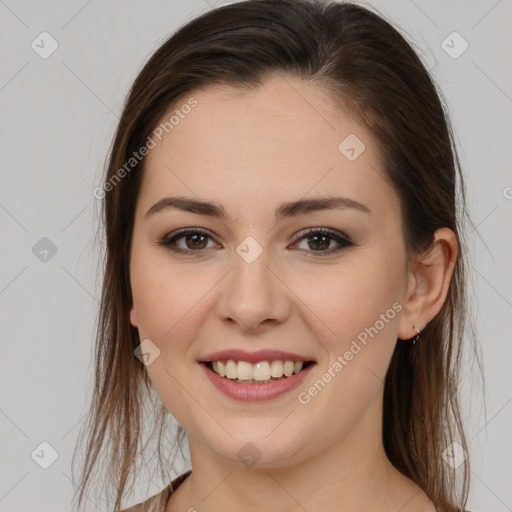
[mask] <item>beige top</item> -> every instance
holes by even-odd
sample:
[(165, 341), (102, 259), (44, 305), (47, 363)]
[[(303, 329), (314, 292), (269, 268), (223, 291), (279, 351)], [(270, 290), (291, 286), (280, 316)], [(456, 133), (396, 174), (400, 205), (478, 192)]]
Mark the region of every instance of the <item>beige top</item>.
[(170, 483), (170, 484), (157, 494), (149, 498), (141, 503), (120, 511), (118, 512), (164, 512), (168, 499), (176, 488), (190, 475), (192, 470), (188, 470), (188, 471), (179, 476)]

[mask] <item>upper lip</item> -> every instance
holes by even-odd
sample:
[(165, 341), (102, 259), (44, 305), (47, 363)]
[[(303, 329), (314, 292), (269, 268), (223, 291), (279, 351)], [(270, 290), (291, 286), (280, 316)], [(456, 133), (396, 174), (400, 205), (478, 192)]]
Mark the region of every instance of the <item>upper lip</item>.
[(296, 354), (279, 350), (261, 350), (253, 352), (248, 352), (241, 349), (228, 349), (212, 353), (199, 359), (199, 362), (206, 362), (230, 360), (243, 361), (254, 363), (267, 360), (268, 361), (278, 360), (295, 362), (300, 361), (314, 361), (314, 359), (310, 357), (306, 357)]

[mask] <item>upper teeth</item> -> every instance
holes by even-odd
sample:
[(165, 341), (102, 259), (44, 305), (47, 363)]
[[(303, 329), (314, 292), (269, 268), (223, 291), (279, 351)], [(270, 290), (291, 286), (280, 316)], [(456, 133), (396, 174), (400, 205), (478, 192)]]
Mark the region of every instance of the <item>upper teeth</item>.
[(262, 361), (254, 364), (244, 361), (227, 360), (226, 362), (222, 361), (212, 361), (213, 370), (221, 376), (231, 379), (248, 380), (255, 380), (264, 381), (268, 380), (272, 377), (279, 378), (284, 375), (288, 377), (301, 371), (303, 365), (302, 361), (295, 362), (291, 361)]

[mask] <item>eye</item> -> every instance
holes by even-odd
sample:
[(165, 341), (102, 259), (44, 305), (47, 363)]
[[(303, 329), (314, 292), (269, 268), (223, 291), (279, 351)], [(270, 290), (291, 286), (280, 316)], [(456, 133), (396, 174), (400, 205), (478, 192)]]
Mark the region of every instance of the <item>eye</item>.
[[(158, 244), (177, 253), (184, 254), (189, 254), (192, 252), (201, 252), (207, 248), (207, 239), (212, 238), (208, 232), (197, 228), (188, 228), (179, 231), (172, 236), (165, 238)], [(182, 239), (184, 239), (185, 247), (187, 248), (178, 247), (176, 242)]]
[[(345, 248), (355, 245), (347, 236), (338, 231), (325, 228), (310, 228), (310, 229), (300, 232), (294, 244), (296, 245), (305, 240), (307, 245), (314, 250), (305, 250), (305, 252), (312, 253), (312, 256), (317, 257), (334, 254), (339, 252)], [(196, 252), (195, 256), (200, 256), (202, 252), (208, 249), (208, 239), (214, 239), (207, 231), (197, 228), (186, 228), (170, 235), (157, 243), (157, 244), (177, 253), (191, 255)], [(333, 240), (339, 245), (333, 248), (329, 248)], [(183, 239), (184, 247), (177, 243)]]
[[(355, 245), (347, 236), (338, 231), (325, 228), (313, 228), (299, 233), (297, 241), (301, 243), (304, 239), (307, 243), (307, 246), (316, 250), (305, 252), (311, 252), (313, 257), (321, 257), (325, 255), (331, 255), (339, 252), (345, 248)], [(339, 246), (329, 249), (332, 241), (336, 242)]]

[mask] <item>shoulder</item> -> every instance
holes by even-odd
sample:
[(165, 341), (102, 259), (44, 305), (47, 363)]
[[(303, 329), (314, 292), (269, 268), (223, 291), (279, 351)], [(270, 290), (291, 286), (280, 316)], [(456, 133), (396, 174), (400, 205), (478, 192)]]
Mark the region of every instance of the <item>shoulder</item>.
[(157, 494), (147, 499), (143, 502), (132, 506), (129, 508), (120, 510), (119, 512), (164, 512), (166, 504), (169, 498), (179, 485), (191, 474), (191, 470), (188, 471), (175, 478), (170, 484)]

